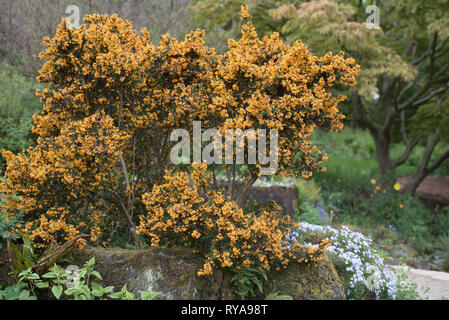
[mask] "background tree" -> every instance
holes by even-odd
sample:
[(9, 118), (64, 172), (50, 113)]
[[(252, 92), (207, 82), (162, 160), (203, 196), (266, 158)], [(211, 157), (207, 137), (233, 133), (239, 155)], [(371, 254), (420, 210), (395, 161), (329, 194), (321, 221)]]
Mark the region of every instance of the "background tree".
[[(41, 105), (39, 98), (35, 97), (35, 89), (38, 83), (21, 75), (13, 67), (3, 62), (0, 66), (0, 150), (5, 149), (10, 150), (16, 153), (21, 151), (33, 143), (35, 139), (31, 133), (31, 129), (33, 122), (32, 116), (41, 109)], [(0, 155), (0, 174), (3, 174), (5, 164), (4, 160)]]

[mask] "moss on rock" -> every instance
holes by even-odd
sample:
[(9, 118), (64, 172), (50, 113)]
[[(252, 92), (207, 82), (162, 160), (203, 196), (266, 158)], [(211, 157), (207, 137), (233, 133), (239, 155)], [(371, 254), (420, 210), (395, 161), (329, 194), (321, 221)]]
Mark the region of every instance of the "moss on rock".
[(340, 278), (329, 257), (325, 256), (323, 261), (311, 265), (299, 264), (291, 264), (284, 270), (269, 273), (269, 282), (265, 289), (266, 293), (278, 292), (282, 295), (289, 295), (295, 300), (344, 300), (346, 297), (344, 286)]
[[(89, 248), (75, 253), (75, 264), (80, 266), (92, 257), (96, 258), (96, 269), (103, 275), (103, 285), (113, 285), (117, 291), (126, 283), (128, 290), (139, 296), (138, 290), (147, 290), (162, 293), (156, 298), (161, 299), (215, 300), (220, 299), (231, 300), (236, 298), (230, 279), (231, 274), (216, 270), (213, 276), (199, 277), (195, 274), (202, 265), (202, 260), (190, 250), (182, 248), (152, 248), (144, 250), (104, 249)], [(345, 291), (342, 283), (330, 259), (326, 257), (323, 261), (312, 265), (291, 264), (283, 271), (270, 271), (269, 276), (269, 283), (265, 286), (264, 295), (274, 292), (291, 296), (296, 300), (323, 299), (346, 299)]]

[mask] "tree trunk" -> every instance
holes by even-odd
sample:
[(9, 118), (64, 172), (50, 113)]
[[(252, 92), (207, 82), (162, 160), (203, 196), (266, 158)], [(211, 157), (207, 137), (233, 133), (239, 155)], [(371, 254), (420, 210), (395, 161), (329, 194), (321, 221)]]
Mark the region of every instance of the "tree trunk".
[(403, 190), (404, 193), (410, 193), (414, 195), (421, 182), (425, 179), (426, 176), (430, 174), (444, 163), (449, 157), (449, 150), (447, 150), (442, 154), (432, 163), (430, 163), (431, 157), (440, 139), (440, 134), (439, 129), (436, 129), (435, 132), (428, 143), (425, 151), (417, 170), (413, 175), (411, 179), (407, 184)]
[(394, 161), (390, 156), (390, 150), (391, 136), (390, 132), (380, 129), (379, 129), (371, 133), (374, 139), (376, 150), (376, 158), (379, 168), (382, 177), (395, 178), (395, 165)]
[(426, 171), (418, 171), (414, 173), (410, 180), (406, 185), (403, 190), (404, 193), (409, 193), (413, 195), (415, 195), (417, 189), (421, 183), (425, 178), (428, 174)]

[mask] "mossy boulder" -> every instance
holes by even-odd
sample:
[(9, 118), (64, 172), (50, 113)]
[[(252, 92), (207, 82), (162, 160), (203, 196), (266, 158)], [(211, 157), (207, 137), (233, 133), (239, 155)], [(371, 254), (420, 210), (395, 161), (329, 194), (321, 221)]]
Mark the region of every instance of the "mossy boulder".
[(232, 289), (228, 278), (221, 272), (216, 272), (214, 276), (202, 277), (197, 277), (197, 272), (202, 265), (200, 257), (193, 254), (190, 250), (182, 248), (153, 248), (144, 250), (102, 249), (93, 248), (79, 251), (75, 253), (75, 265), (81, 266), (92, 257), (95, 257), (95, 270), (99, 271), (102, 276), (104, 285), (114, 285), (116, 292), (126, 284), (129, 291), (140, 297), (139, 291), (152, 291), (161, 293), (156, 299), (180, 300), (233, 299)]
[[(231, 284), (231, 275), (221, 271), (215, 271), (213, 276), (197, 277), (197, 272), (202, 266), (202, 259), (185, 248), (154, 248), (143, 250), (103, 249), (89, 248), (75, 253), (75, 265), (81, 266), (93, 256), (96, 261), (95, 268), (103, 276), (103, 285), (113, 285), (117, 291), (126, 283), (128, 290), (140, 297), (139, 290), (145, 290), (162, 293), (156, 299), (197, 300), (231, 300), (237, 298)], [(293, 264), (284, 270), (269, 272), (269, 283), (265, 285), (265, 294), (276, 292), (291, 296), (294, 300), (313, 299), (346, 299), (345, 291), (342, 283), (331, 261), (327, 257), (321, 262), (309, 266), (305, 265)]]
[(265, 289), (266, 293), (275, 292), (279, 292), (280, 295), (286, 295), (290, 296), (295, 300), (342, 300), (346, 299), (345, 288), (330, 258), (326, 255), (322, 262), (311, 264), (291, 264), (284, 270), (273, 272), (268, 275), (269, 281)]

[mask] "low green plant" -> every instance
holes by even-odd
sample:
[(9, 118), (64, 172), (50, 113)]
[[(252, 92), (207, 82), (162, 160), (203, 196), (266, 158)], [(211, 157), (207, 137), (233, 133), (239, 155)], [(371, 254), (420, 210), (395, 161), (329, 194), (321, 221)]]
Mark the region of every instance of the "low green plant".
[[(88, 262), (71, 277), (71, 272), (55, 264), (49, 271), (41, 276), (29, 268), (19, 273), (17, 283), (0, 291), (0, 299), (11, 300), (37, 300), (39, 296), (44, 294), (44, 290), (49, 290), (54, 298), (58, 300), (104, 300), (108, 298), (126, 300), (135, 300), (134, 294), (128, 291), (125, 284), (119, 292), (113, 292), (115, 287), (111, 286), (104, 287), (92, 279), (102, 280), (101, 274), (94, 270), (95, 258), (91, 258)], [(145, 291), (140, 291), (142, 300), (152, 300), (161, 293), (157, 292)]]
[(38, 274), (41, 274), (57, 262), (63, 262), (67, 254), (75, 247), (77, 240), (85, 236), (86, 235), (79, 235), (73, 238), (62, 245), (51, 244), (44, 252), (36, 252), (34, 247), (32, 245), (29, 237), (27, 234), (17, 231), (17, 235), (21, 237), (22, 244), (21, 246), (13, 243), (10, 238), (7, 241), (7, 249), (11, 271), (10, 275), (17, 280), (20, 278), (20, 273), (28, 269), (32, 270)]
[(269, 269), (267, 270), (259, 268), (242, 268), (238, 269), (236, 268), (232, 268), (233, 276), (231, 280), (235, 289), (235, 290), (242, 300), (257, 297), (257, 290), (261, 295), (263, 292), (263, 286), (268, 280), (267, 276), (267, 272)]
[(34, 296), (30, 296), (29, 291), (25, 290), (21, 290), (23, 289), (23, 284), (15, 284), (4, 288), (5, 289), (0, 288), (0, 300), (34, 300), (38, 299)]
[[(134, 294), (128, 291), (125, 284), (120, 291), (115, 293), (109, 294), (109, 297), (114, 299), (127, 300), (134, 300), (135, 298)], [(141, 296), (141, 300), (152, 300), (160, 294), (159, 292), (143, 291), (139, 291), (139, 292)]]
[(399, 300), (422, 300), (422, 298), (418, 290), (418, 286), (417, 284), (410, 281), (409, 280), (409, 276), (406, 270), (405, 269), (397, 271), (397, 286), (396, 284), (397, 290), (396, 295), (397, 295), (396, 299)]

